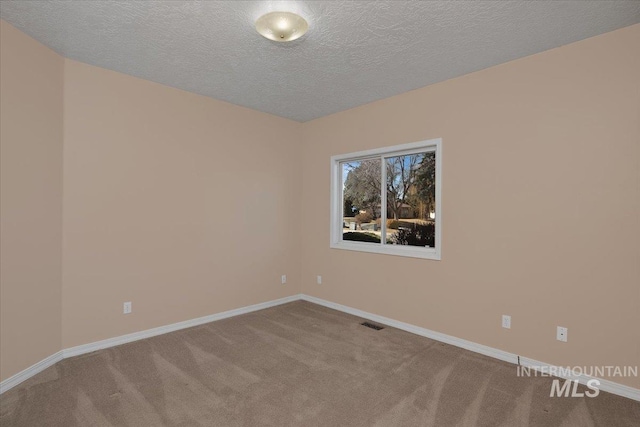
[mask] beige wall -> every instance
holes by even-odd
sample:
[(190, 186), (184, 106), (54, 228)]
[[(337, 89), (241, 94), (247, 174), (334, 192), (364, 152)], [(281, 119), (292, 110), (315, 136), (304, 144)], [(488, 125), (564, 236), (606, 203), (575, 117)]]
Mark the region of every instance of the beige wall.
[[(556, 365), (640, 365), (640, 51), (640, 24), (306, 123), (304, 133), (302, 206), (306, 216), (302, 242), (303, 260), (302, 292), (315, 296)], [(443, 137), (443, 261), (433, 261), (329, 249), (329, 160), (331, 155), (434, 138)], [(569, 327), (568, 344), (555, 341), (556, 325)], [(512, 315), (512, 330), (501, 329), (500, 315)], [(618, 382), (640, 388), (639, 378), (617, 378)], [(323, 275), (323, 285), (316, 285), (315, 275)]]
[(61, 254), (62, 206), (62, 132), (63, 58), (0, 19), (0, 267), (0, 378), (3, 380), (60, 350), (61, 340)]
[[(301, 170), (298, 160), (301, 154), (300, 124), (269, 115), (67, 59), (65, 73), (63, 296), (62, 344), (65, 348), (299, 293), (301, 259), (299, 249)], [(122, 315), (123, 301), (133, 302), (133, 314)], [(287, 285), (281, 285), (281, 274), (288, 274)]]

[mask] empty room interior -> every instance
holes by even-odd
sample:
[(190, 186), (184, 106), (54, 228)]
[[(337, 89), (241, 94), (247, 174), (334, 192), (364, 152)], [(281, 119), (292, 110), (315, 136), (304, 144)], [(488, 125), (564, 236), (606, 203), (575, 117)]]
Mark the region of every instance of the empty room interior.
[(640, 426), (640, 1), (5, 1), (0, 2), (0, 125), (1, 147), (0, 426)]

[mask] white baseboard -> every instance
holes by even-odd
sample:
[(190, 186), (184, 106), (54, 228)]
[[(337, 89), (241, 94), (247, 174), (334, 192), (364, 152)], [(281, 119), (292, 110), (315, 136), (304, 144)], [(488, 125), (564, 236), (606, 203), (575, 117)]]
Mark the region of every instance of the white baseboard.
[[(421, 336), (514, 364), (520, 364), (526, 367), (542, 367), (548, 371), (553, 368), (559, 372), (563, 371), (558, 367), (487, 346), (476, 343), (371, 313), (304, 294), (297, 294), (291, 296), (185, 321), (120, 336), (62, 350), (50, 356), (5, 380), (0, 383), (0, 395), (36, 374), (63, 359), (159, 335), (239, 315), (256, 311), (299, 300), (303, 300), (383, 324)], [(584, 374), (562, 375), (561, 378), (578, 380), (583, 384), (592, 379), (597, 379), (600, 383), (599, 389), (614, 394), (634, 400), (640, 401), (640, 390), (608, 380), (592, 377)]]
[[(554, 367), (556, 372), (562, 373), (564, 371), (558, 367), (504, 351), (420, 327), (353, 308), (304, 294), (302, 294), (300, 299), (373, 321), (448, 344), (514, 364), (518, 364), (529, 367), (541, 367), (547, 372)], [(589, 376), (581, 373), (571, 373), (573, 374), (559, 376), (564, 379), (578, 380), (583, 385), (593, 378), (600, 382), (599, 389), (614, 394), (634, 400), (640, 401), (640, 390), (608, 380)]]
[(71, 357), (139, 340), (199, 325), (268, 308), (298, 300), (299, 300), (301, 295), (297, 294), (288, 297), (231, 310), (211, 315), (180, 322), (137, 332), (69, 348), (62, 351), (64, 358)]
[(433, 339), (437, 341), (449, 344), (507, 362), (517, 364), (518, 356), (514, 354), (490, 347), (420, 327), (353, 308), (304, 294), (302, 294), (301, 299), (320, 305), (370, 320), (418, 335)]
[(62, 360), (63, 358), (63, 351), (59, 351), (51, 355), (31, 366), (1, 382), (0, 383), (0, 394), (1, 394), (37, 374), (49, 367)]
[(0, 394), (12, 388), (52, 365), (63, 359), (135, 341), (219, 320), (264, 309), (287, 303), (301, 299), (301, 295), (297, 294), (287, 297), (206, 316), (146, 330), (124, 335), (95, 342), (64, 349), (48, 357), (5, 380), (0, 383)]

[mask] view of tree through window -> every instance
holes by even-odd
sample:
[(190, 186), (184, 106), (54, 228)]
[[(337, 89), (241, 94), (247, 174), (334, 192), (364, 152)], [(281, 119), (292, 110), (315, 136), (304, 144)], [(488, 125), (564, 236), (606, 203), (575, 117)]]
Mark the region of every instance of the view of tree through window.
[[(425, 247), (435, 247), (436, 178), (436, 154), (433, 150), (411, 154), (350, 161), (340, 163), (343, 183), (343, 240), (365, 242), (371, 244), (399, 245)], [(386, 201), (386, 207), (382, 210), (383, 196)], [(385, 168), (383, 173), (382, 166), (383, 160)]]
[(373, 243), (380, 243), (380, 233), (378, 220), (381, 200), (381, 158), (364, 160), (342, 163), (343, 188), (344, 224), (343, 239)]

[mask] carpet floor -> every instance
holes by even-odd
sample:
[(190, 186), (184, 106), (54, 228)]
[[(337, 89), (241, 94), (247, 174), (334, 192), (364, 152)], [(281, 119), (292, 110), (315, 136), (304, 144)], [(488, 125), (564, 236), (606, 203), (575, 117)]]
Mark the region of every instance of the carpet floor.
[(389, 327), (377, 331), (360, 325), (362, 319), (307, 302), (299, 301), (63, 360), (0, 396), (0, 426), (306, 426), (506, 426), (640, 426), (640, 403), (603, 392), (596, 398), (549, 397), (552, 378), (519, 378), (513, 365)]

